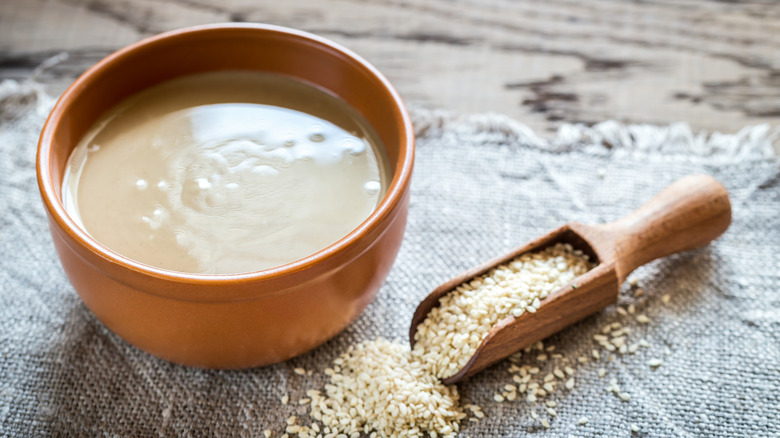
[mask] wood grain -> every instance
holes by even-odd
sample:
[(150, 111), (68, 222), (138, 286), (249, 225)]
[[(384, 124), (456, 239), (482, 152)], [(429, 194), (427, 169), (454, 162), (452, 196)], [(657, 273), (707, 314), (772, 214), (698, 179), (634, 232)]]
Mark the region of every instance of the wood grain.
[(368, 59), (387, 75), (407, 102), (462, 112), (503, 112), (548, 135), (562, 122), (593, 123), (608, 119), (661, 124), (688, 120), (695, 130), (735, 131), (746, 125), (780, 122), (780, 9), (774, 1), (649, 0), (632, 2), (620, 0), (549, 0), (521, 1), (499, 0), (364, 1), (352, 0), (311, 1), (205, 0), (3, 0), (0, 4), (0, 78), (26, 79), (44, 60), (65, 51), (69, 58), (36, 75), (54, 93), (60, 93), (77, 75), (108, 53), (146, 36), (183, 26), (222, 21), (257, 21), (289, 26), (317, 33), (348, 46)]

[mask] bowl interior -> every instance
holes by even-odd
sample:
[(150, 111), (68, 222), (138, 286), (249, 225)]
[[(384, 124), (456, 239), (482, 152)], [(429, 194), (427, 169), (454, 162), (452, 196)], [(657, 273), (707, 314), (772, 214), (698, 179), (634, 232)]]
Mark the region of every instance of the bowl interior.
[[(39, 176), (45, 201), (57, 220), (68, 227), (74, 227), (61, 205), (61, 186), (68, 157), (81, 138), (101, 115), (124, 99), (146, 88), (177, 77), (218, 70), (254, 70), (286, 75), (313, 85), (341, 98), (358, 111), (372, 126), (380, 137), (387, 155), (390, 180), (387, 192), (375, 211), (358, 230), (368, 228), (400, 200), (410, 177), (413, 155), (413, 136), (411, 124), (399, 97), (387, 80), (372, 66), (348, 50), (322, 38), (301, 31), (265, 25), (225, 24), (185, 29), (149, 38), (119, 51), (103, 60), (80, 77), (62, 96), (52, 112), (42, 134), (39, 152)], [(355, 232), (328, 248), (337, 247)], [(90, 246), (100, 247), (86, 238)]]

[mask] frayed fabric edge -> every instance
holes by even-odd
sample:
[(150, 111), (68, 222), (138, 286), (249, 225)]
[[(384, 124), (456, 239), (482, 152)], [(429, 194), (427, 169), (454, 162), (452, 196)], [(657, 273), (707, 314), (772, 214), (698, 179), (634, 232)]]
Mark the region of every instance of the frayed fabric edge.
[(580, 150), (598, 154), (630, 154), (638, 156), (652, 156), (654, 160), (689, 158), (700, 158), (718, 161), (737, 161), (780, 158), (777, 152), (780, 148), (780, 126), (772, 127), (767, 124), (748, 126), (733, 134), (703, 131), (695, 133), (687, 123), (679, 122), (663, 126), (644, 124), (625, 124), (612, 120), (589, 126), (582, 124), (565, 124), (559, 127), (555, 138), (549, 139), (540, 136), (527, 126), (511, 117), (499, 113), (460, 114), (445, 110), (431, 109), (413, 105), (409, 108), (417, 138), (422, 142), (429, 138), (444, 138), (456, 141), (460, 138), (478, 139), (488, 144), (504, 144), (539, 149), (557, 153)]

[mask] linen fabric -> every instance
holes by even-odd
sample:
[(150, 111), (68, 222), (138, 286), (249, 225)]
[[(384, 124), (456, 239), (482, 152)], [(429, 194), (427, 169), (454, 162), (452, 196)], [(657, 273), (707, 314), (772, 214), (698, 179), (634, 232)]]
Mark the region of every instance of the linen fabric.
[[(378, 297), (357, 320), (338, 336), (304, 356), (268, 367), (236, 371), (199, 370), (169, 363), (136, 349), (105, 328), (82, 303), (67, 280), (54, 251), (36, 181), (35, 156), (37, 137), (53, 101), (36, 84), (6, 81), (0, 85), (0, 419), (0, 436), (256, 437), (269, 428), (279, 438), (289, 415), (298, 415), (306, 425), (306, 407), (297, 404), (307, 389), (323, 389), (325, 367), (352, 344), (381, 336), (406, 342), (412, 314), (420, 300), (439, 284), (458, 273), (521, 244), (568, 221), (603, 224), (627, 214), (676, 179), (692, 173), (708, 173), (722, 182), (730, 192), (734, 222), (724, 235), (709, 246), (652, 262), (634, 273), (645, 294), (636, 298), (636, 287), (623, 285), (618, 303), (545, 341), (576, 370), (574, 390), (558, 389), (549, 399), (557, 401), (557, 416), (549, 419), (542, 403), (528, 404), (522, 396), (513, 402), (495, 403), (492, 396), (512, 381), (505, 361), (458, 385), (463, 402), (481, 405), (487, 417), (476, 423), (463, 421), (461, 437), (505, 436), (780, 437), (780, 163), (772, 148), (780, 133), (766, 126), (750, 127), (734, 135), (694, 133), (684, 123), (661, 127), (606, 122), (592, 127), (565, 124), (551, 140), (540, 137), (520, 123), (498, 114), (462, 115), (413, 107), (417, 146), (408, 225), (401, 251)], [(632, 329), (629, 344), (644, 339), (651, 346), (632, 355), (608, 354), (591, 339), (605, 324), (619, 320)], [(647, 325), (617, 314), (617, 307), (632, 304), (652, 321)], [(535, 354), (523, 356), (523, 362), (540, 366), (544, 374), (563, 364), (561, 357), (538, 363)], [(606, 391), (611, 377), (632, 398), (627, 402)], [(548, 430), (532, 417), (531, 410), (552, 423)], [(314, 372), (308, 377), (294, 373), (298, 366)], [(647, 365), (652, 358), (664, 361), (657, 369)], [(592, 359), (592, 349), (601, 351), (601, 361)], [(586, 365), (576, 362), (581, 355), (590, 358)], [(290, 405), (281, 404), (282, 395), (289, 395)], [(599, 379), (599, 367), (608, 373)], [(632, 423), (640, 429), (632, 436)]]

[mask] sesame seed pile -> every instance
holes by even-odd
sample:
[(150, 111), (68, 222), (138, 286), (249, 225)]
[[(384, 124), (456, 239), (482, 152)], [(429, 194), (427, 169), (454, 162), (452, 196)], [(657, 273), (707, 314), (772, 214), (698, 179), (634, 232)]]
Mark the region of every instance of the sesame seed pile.
[(353, 347), (334, 362), (334, 367), (324, 370), (330, 377), (330, 384), (325, 386), (325, 396), (311, 390), (311, 416), (339, 432), (349, 436), (359, 432), (385, 437), (455, 436), (459, 429), (459, 421), (466, 416), (459, 406), (459, 398), (456, 386), (447, 386), (429, 372), (410, 350), (409, 346), (399, 341), (391, 342), (380, 338), (373, 341), (364, 342)]
[(454, 290), (441, 298), (439, 306), (432, 309), (427, 317), (417, 328), (414, 351), (430, 368), (437, 377), (444, 378), (452, 376), (466, 364), (482, 341), (496, 324), (510, 315), (518, 317), (527, 312), (534, 313), (541, 305), (541, 301), (552, 292), (592, 269), (593, 264), (588, 261), (588, 256), (566, 244), (559, 243), (538, 252), (523, 254), (504, 265), (499, 266), (467, 283), (461, 284)]
[[(586, 256), (567, 245), (556, 245), (537, 253), (525, 254), (456, 289), (441, 299), (441, 307), (446, 311), (437, 313), (433, 322), (433, 313), (419, 326), (414, 351), (405, 342), (380, 338), (352, 346), (323, 372), (330, 378), (323, 390), (310, 390), (295, 405), (307, 406), (310, 418), (307, 425), (296, 415), (290, 416), (281, 437), (315, 438), (404, 437), (456, 437), (462, 420), (478, 423), (487, 415), (477, 403), (460, 406), (457, 387), (443, 385), (439, 378), (443, 370), (450, 370), (469, 357), (493, 325), (509, 315), (535, 312), (539, 304), (551, 291), (568, 283), (592, 267)], [(574, 391), (579, 366), (615, 360), (617, 356), (638, 354), (638, 349), (651, 347), (647, 340), (629, 341), (633, 331), (631, 323), (646, 325), (653, 321), (631, 304), (615, 307), (613, 314), (619, 319), (606, 323), (592, 337), (597, 348), (584, 347), (589, 351), (578, 357), (566, 357), (541, 341), (509, 357), (507, 370), (512, 379), (494, 389), (492, 400), (497, 403), (524, 401), (533, 423), (546, 429), (557, 419), (561, 407), (555, 393)], [(614, 394), (621, 402), (630, 403), (631, 397), (613, 376), (606, 387), (606, 392)], [(473, 343), (454, 336), (465, 328), (465, 332), (479, 332)], [(644, 292), (633, 278), (630, 282), (634, 299), (643, 296)], [(652, 358), (646, 362), (651, 371), (663, 365), (662, 359)], [(577, 427), (588, 427), (589, 418), (579, 417)], [(296, 367), (295, 374), (305, 377), (313, 372)], [(630, 423), (630, 433), (637, 434), (640, 429), (637, 424)], [(605, 368), (598, 368), (597, 375), (602, 378), (609, 374)], [(424, 339), (418, 335), (424, 324), (428, 334)], [(660, 297), (664, 305), (670, 303), (670, 295)], [(263, 432), (266, 438), (276, 436), (270, 429)], [(286, 405), (290, 399), (284, 394), (281, 402)], [(666, 347), (663, 353), (668, 356), (672, 352)]]
[[(406, 343), (378, 338), (351, 347), (324, 371), (331, 381), (324, 386), (324, 391), (308, 390), (298, 404), (309, 406), (309, 415), (312, 420), (309, 425), (299, 424), (299, 418), (293, 415), (288, 418), (284, 436), (296, 435), (300, 438), (320, 437), (325, 438), (356, 438), (361, 436), (380, 437), (455, 437), (459, 429), (459, 423), (466, 415), (460, 406), (458, 392), (456, 386), (447, 386), (429, 372), (413, 354)], [(480, 410), (467, 406), (474, 415), (483, 415)], [(272, 432), (268, 429), (265, 437), (270, 437)], [(285, 395), (282, 403), (288, 402)]]

